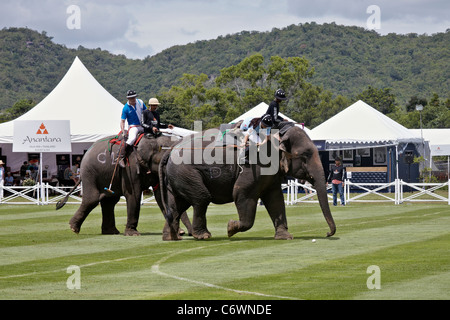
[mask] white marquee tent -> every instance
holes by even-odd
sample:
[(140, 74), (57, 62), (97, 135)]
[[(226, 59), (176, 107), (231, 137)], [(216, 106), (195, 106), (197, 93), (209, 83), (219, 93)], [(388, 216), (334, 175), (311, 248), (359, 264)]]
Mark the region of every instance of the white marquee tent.
[(423, 138), (425, 141), (429, 141), (431, 152), (431, 156), (450, 156), (450, 129), (410, 129), (414, 134), (421, 136), (423, 133)]
[[(70, 120), (70, 124), (72, 148), (72, 155), (82, 155), (96, 140), (120, 133), (120, 120), (123, 104), (116, 99), (100, 85), (77, 56), (72, 65), (59, 83), (50, 94), (27, 113), (12, 121), (0, 124), (0, 145), (2, 156), (6, 156), (7, 164), (13, 172), (18, 170), (24, 161), (28, 160), (28, 153), (12, 153), (14, 122), (21, 120)], [(56, 153), (43, 153), (43, 165), (48, 171), (47, 177), (57, 174)], [(180, 135), (186, 135), (193, 132), (176, 127), (173, 132)]]
[(0, 143), (12, 143), (13, 139), (13, 130), (14, 122), (18, 120), (70, 120), (71, 138), (72, 143), (78, 143), (93, 142), (109, 135), (118, 133), (121, 130), (119, 125), (121, 112), (123, 105), (101, 86), (82, 63), (77, 56), (72, 65), (60, 82), (49, 95), (33, 108), (25, 114), (14, 120), (6, 123), (0, 124)]
[(347, 149), (362, 148), (391, 145), (397, 145), (401, 143), (422, 143), (421, 135), (406, 128), (360, 100), (318, 126), (311, 130), (310, 135), (311, 139), (317, 141), (325, 141), (327, 150), (338, 149)]
[(391, 166), (395, 166), (397, 178), (399, 177), (399, 165), (398, 156), (403, 150), (399, 148), (400, 144), (405, 149), (409, 142), (421, 147), (416, 149), (424, 155), (425, 150), (421, 150), (423, 141), (420, 135), (415, 133), (396, 122), (367, 104), (360, 100), (350, 106), (310, 131), (310, 138), (315, 141), (316, 146), (318, 141), (323, 143), (323, 150), (336, 150), (366, 148), (372, 148), (382, 146), (395, 146), (395, 151), (396, 161), (391, 161)]

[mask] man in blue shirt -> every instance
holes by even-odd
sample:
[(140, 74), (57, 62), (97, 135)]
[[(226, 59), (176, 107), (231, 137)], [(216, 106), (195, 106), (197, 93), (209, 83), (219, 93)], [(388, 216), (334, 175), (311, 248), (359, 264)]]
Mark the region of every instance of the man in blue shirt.
[(125, 127), (125, 121), (129, 122), (128, 123), (128, 138), (126, 142), (125, 148), (122, 147), (118, 158), (119, 164), (122, 168), (125, 168), (125, 160), (126, 156), (130, 154), (133, 150), (133, 146), (139, 134), (145, 130), (142, 126), (142, 117), (143, 111), (147, 109), (145, 103), (141, 99), (137, 99), (137, 93), (133, 90), (129, 90), (127, 93), (128, 102), (124, 105), (121, 116), (120, 127), (123, 134)]

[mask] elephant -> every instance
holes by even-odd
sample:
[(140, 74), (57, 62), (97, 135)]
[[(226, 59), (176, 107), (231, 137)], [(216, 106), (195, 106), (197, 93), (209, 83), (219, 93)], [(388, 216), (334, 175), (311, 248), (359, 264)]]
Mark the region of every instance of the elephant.
[[(330, 237), (336, 233), (336, 226), (331, 213), (328, 201), (324, 172), (317, 148), (305, 132), (300, 128), (291, 123), (287, 128), (272, 136), (267, 145), (268, 154), (275, 155), (275, 170), (270, 174), (263, 174), (268, 168), (268, 162), (263, 163), (259, 152), (257, 160), (252, 163), (240, 163), (238, 146), (228, 146), (226, 151), (220, 159), (220, 152), (226, 147), (219, 147), (213, 146), (203, 132), (203, 139), (198, 138), (178, 143), (171, 152), (166, 154), (160, 164), (160, 175), (163, 203), (170, 222), (170, 235), (163, 240), (175, 240), (180, 239), (175, 232), (178, 228), (180, 213), (192, 206), (194, 210), (192, 224), (193, 236), (198, 239), (209, 239), (211, 235), (207, 228), (206, 217), (207, 208), (210, 203), (221, 204), (234, 202), (238, 210), (239, 221), (229, 220), (227, 228), (228, 238), (237, 233), (249, 230), (254, 223), (258, 200), (261, 199), (267, 210), (275, 228), (275, 239), (294, 239), (288, 231), (284, 199), (281, 187), (282, 182), (286, 175), (309, 181), (317, 191), (319, 201), (321, 209), (330, 229), (326, 236)], [(191, 160), (197, 157), (193, 154), (201, 148), (205, 153), (208, 148), (212, 149), (207, 152), (218, 161), (212, 162), (204, 158), (199, 161), (180, 161), (180, 158)]]
[[(122, 143), (120, 139), (116, 145), (111, 143), (113, 136), (95, 142), (83, 157), (80, 168), (80, 172), (83, 189), (82, 203), (69, 222), (72, 232), (79, 233), (82, 224), (92, 210), (100, 203), (102, 210), (102, 224), (101, 228), (102, 234), (120, 234), (115, 224), (114, 208), (122, 195), (126, 197), (127, 209), (127, 221), (124, 235), (134, 236), (140, 234), (137, 229), (140, 211), (142, 192), (152, 186), (155, 197), (159, 207), (163, 208), (160, 195), (158, 169), (160, 161), (164, 153), (175, 143), (169, 136), (161, 136), (156, 138), (151, 135), (145, 135), (140, 140), (138, 145), (128, 158), (128, 164), (125, 169), (116, 165), (117, 157)], [(186, 213), (184, 211), (182, 220), (191, 235), (191, 225)], [(61, 208), (66, 202), (71, 193), (75, 190), (79, 183), (68, 193), (64, 199), (57, 204), (57, 209)], [(168, 233), (168, 227), (166, 222), (165, 232)]]

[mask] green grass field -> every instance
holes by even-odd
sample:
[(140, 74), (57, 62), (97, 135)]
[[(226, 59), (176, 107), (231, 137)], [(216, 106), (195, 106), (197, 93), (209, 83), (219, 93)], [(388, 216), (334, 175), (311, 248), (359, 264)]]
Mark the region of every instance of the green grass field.
[[(85, 222), (79, 236), (69, 231), (68, 222), (78, 206), (69, 205), (56, 212), (53, 206), (36, 206), (0, 205), (0, 299), (230, 299), (428, 299), (450, 299), (450, 206), (443, 204), (360, 204), (332, 208), (337, 227), (336, 236), (325, 238), (328, 227), (317, 204), (303, 204), (287, 208), (289, 231), (295, 236), (293, 241), (277, 241), (273, 239), (274, 229), (264, 207), (259, 207), (254, 228), (227, 239), (226, 227), (229, 219), (238, 219), (234, 204), (210, 207), (208, 211), (208, 227), (214, 237), (205, 241), (198, 241), (188, 236), (178, 242), (162, 242), (161, 232), (164, 221), (158, 208), (147, 205), (142, 208), (139, 229), (141, 237), (100, 236), (101, 214), (97, 207)], [(80, 267), (81, 289), (68, 289), (66, 282), (71, 275), (66, 269), (73, 265)], [(379, 266), (380, 289), (369, 289), (367, 268), (372, 265)], [(123, 232), (126, 217), (125, 206), (118, 206), (116, 216), (117, 227)]]

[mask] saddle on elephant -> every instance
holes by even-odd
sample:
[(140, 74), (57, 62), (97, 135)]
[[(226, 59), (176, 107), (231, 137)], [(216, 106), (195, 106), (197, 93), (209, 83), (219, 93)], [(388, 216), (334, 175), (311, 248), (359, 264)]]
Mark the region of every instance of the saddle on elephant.
[[(121, 130), (118, 134), (109, 140), (109, 144), (110, 146), (109, 151), (111, 151), (111, 147), (114, 145), (119, 145), (125, 140), (127, 140), (123, 138), (127, 136), (127, 131), (123, 132), (125, 133), (123, 135)], [(142, 138), (145, 136), (145, 133), (141, 133), (136, 140), (134, 144), (134, 147), (137, 147)]]
[[(127, 138), (127, 131), (125, 131), (123, 135), (121, 130), (119, 133), (108, 141), (108, 150), (111, 154), (113, 145), (118, 145), (122, 148)], [(145, 163), (137, 153), (133, 152), (130, 154), (126, 154), (125, 160), (126, 166), (130, 166), (129, 157), (132, 154), (135, 154), (137, 158), (139, 164), (147, 169), (147, 165)], [(133, 149), (135, 149), (138, 147), (139, 143), (146, 134), (145, 133), (141, 133), (137, 138), (134, 144), (133, 145)], [(115, 160), (118, 161), (119, 159)], [(138, 171), (139, 173), (139, 168)]]

